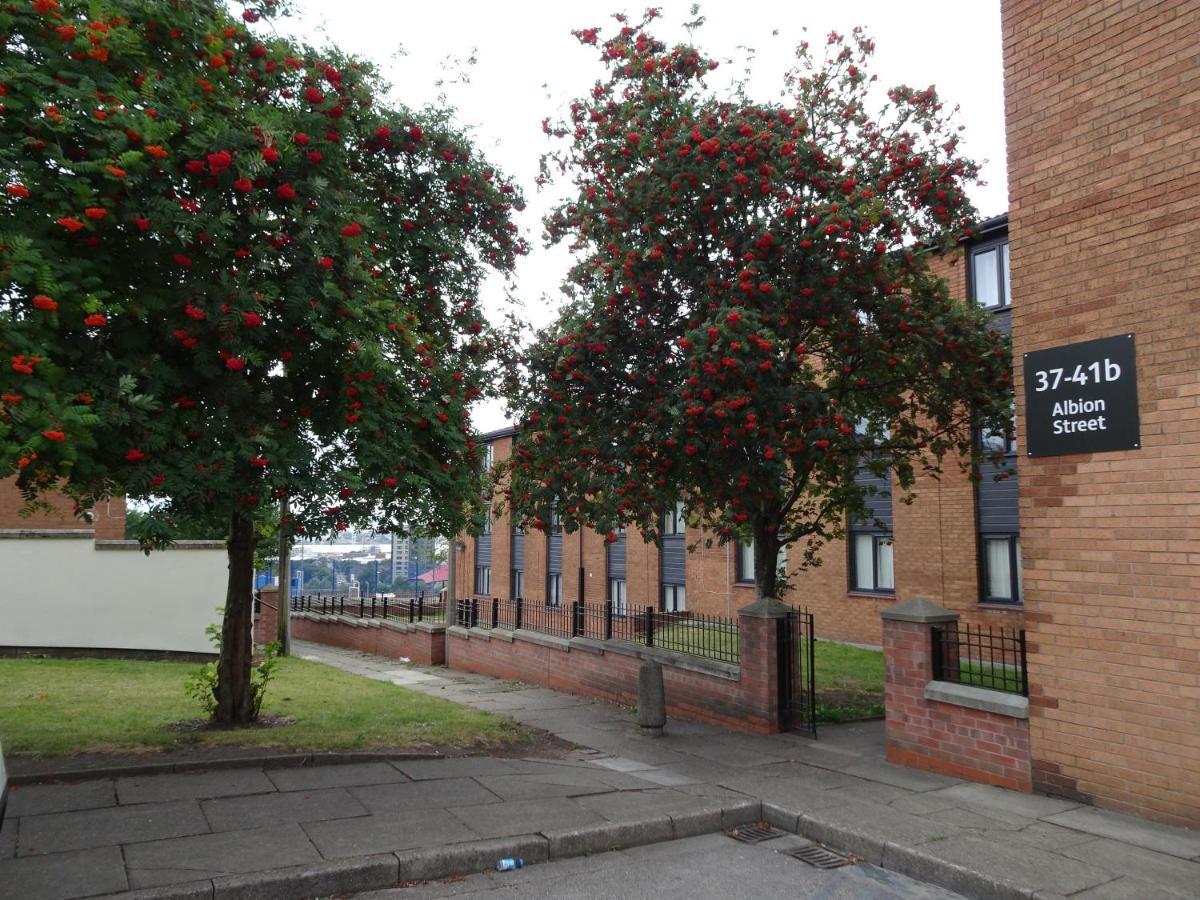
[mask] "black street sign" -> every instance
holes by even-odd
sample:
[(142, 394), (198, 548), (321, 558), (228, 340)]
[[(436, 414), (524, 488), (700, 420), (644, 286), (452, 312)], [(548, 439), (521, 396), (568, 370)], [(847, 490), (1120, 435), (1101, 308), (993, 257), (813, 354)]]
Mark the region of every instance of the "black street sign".
[(1140, 447), (1134, 334), (1123, 334), (1024, 354), (1026, 452), (1030, 456), (1051, 456), (1135, 449)]

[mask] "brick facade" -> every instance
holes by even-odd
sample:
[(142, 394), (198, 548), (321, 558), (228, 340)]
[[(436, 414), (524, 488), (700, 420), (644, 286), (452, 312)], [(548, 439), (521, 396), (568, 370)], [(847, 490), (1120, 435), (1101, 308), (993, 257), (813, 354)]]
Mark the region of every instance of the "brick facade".
[(50, 511), (40, 510), (29, 516), (21, 516), (24, 501), (13, 478), (0, 480), (0, 530), (92, 530), (97, 540), (123, 540), (125, 536), (125, 500), (123, 496), (100, 502), (92, 511), (92, 522), (73, 513), (74, 502), (61, 494), (52, 492), (43, 498), (51, 507)]
[[(1181, 825), (1200, 825), (1200, 371), (1196, 247), (1200, 232), (1200, 157), (1197, 153), (1200, 7), (1187, 3), (1135, 3), (1118, 0), (1006, 0), (1002, 2), (1008, 154), (1015, 354), (1127, 332), (1136, 335), (1141, 446), (1139, 450), (1020, 459), (1021, 511), (1028, 629), (1034, 783), (1041, 789)], [(1018, 366), (1018, 399), (1024, 391)]]
[[(955, 460), (946, 460), (943, 478), (922, 477), (916, 486), (916, 498), (912, 504), (894, 503), (895, 531), (895, 594), (872, 594), (850, 591), (846, 543), (837, 541), (824, 548), (821, 566), (803, 571), (792, 568), (793, 590), (786, 601), (814, 611), (817, 637), (879, 646), (882, 639), (879, 614), (890, 605), (913, 596), (930, 597), (959, 613), (965, 623), (1021, 627), (1024, 615), (1020, 606), (981, 605), (978, 574), (975, 491)], [(756, 598), (753, 584), (738, 583), (735, 545), (704, 547), (704, 532), (690, 528), (685, 539), (697, 549), (688, 555), (686, 567), (687, 608), (693, 612), (730, 618)], [(659, 550), (632, 528), (627, 531), (627, 597), (630, 608), (659, 607), (661, 592)], [(582, 538), (584, 594), (588, 604), (607, 601), (607, 543), (604, 536), (584, 528)], [(507, 513), (494, 516), (492, 539), (492, 596), (510, 597), (511, 525)], [(547, 535), (533, 530), (525, 538), (525, 600), (545, 603)], [(563, 534), (563, 603), (579, 599), (580, 533)], [(459, 595), (472, 596), (474, 586), (475, 542), (468, 534), (459, 536), (465, 548), (456, 556)], [(966, 290), (961, 251), (938, 264), (954, 292), (963, 297)], [(509, 458), (513, 439), (509, 429), (490, 439), (495, 461)]]

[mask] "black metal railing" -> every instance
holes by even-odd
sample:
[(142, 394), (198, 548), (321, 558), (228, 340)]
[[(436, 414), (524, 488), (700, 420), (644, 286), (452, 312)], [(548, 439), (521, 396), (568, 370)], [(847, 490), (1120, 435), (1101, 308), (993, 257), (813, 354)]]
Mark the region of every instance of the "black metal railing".
[(462, 627), (493, 629), (522, 629), (562, 638), (580, 637), (601, 641), (613, 640), (630, 642), (720, 661), (738, 663), (740, 659), (738, 620), (684, 612), (667, 612), (648, 607), (639, 609), (615, 608), (611, 602), (593, 604), (567, 603), (560, 606), (551, 606), (522, 599), (472, 598), (456, 601), (453, 622)]
[(421, 594), (403, 597), (386, 594), (374, 594), (358, 597), (351, 597), (343, 592), (326, 592), (318, 591), (295, 595), (289, 599), (289, 608), (293, 611), (366, 618), (418, 622), (445, 623), (446, 604), (442, 596)]
[(932, 626), (933, 679), (981, 687), (1028, 696), (1025, 630), (1016, 628), (948, 624)]

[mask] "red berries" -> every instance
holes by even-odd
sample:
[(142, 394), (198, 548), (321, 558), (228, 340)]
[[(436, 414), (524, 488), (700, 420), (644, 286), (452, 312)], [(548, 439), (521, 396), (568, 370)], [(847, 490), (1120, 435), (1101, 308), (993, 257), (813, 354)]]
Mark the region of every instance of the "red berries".
[(44, 295), (35, 295), (32, 299), (32, 305), (37, 309), (45, 311), (52, 311), (56, 310), (58, 306), (57, 302), (48, 296)]
[(232, 161), (232, 155), (227, 151), (219, 151), (219, 152), (207, 155), (207, 161), (209, 170), (212, 175), (218, 175), (222, 172), (230, 168)]
[(42, 436), (47, 440), (60, 443), (65, 442), (66, 438), (65, 432), (57, 429), (50, 429), (42, 432)]
[(135, 448), (129, 448), (124, 457), (127, 462), (134, 463), (142, 461), (146, 455), (142, 450)]
[(69, 232), (74, 233), (85, 227), (84, 223), (72, 217), (63, 217), (56, 221), (61, 226)]
[(340, 230), (343, 237), (358, 237), (362, 232), (362, 228), (361, 224), (355, 222), (345, 226)]
[(325, 98), (322, 92), (314, 86), (310, 86), (305, 90), (304, 95), (305, 100), (311, 104), (316, 105), (323, 103)]
[(83, 321), (84, 325), (90, 327), (104, 327), (107, 323), (106, 315), (97, 313), (86, 316)]
[(234, 356), (230, 356), (224, 360), (226, 369), (234, 371), (242, 371), (245, 367), (245, 361), (238, 357)]
[(289, 201), (295, 199), (298, 193), (290, 183), (285, 183), (276, 190), (277, 196), (284, 200)]
[(263, 147), (261, 151), (262, 158), (268, 163), (275, 163), (280, 157), (279, 151), (272, 146), (268, 145)]
[(264, 320), (262, 316), (255, 312), (243, 312), (241, 315), (243, 325), (248, 328), (253, 328), (261, 326)]

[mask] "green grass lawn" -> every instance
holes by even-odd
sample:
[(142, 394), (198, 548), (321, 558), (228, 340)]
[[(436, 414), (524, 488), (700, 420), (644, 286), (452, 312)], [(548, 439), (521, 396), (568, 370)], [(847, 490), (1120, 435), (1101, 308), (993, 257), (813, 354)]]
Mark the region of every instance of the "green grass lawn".
[(833, 722), (884, 715), (884, 665), (882, 651), (817, 640), (814, 650), (818, 721)]
[(52, 756), (82, 753), (181, 749), (232, 746), (301, 751), (456, 748), (486, 751), (527, 740), (530, 734), (518, 724), (498, 716), (296, 658), (283, 659), (267, 691), (263, 714), (296, 718), (295, 724), (269, 728), (170, 730), (172, 723), (203, 718), (202, 709), (185, 695), (184, 681), (200, 667), (196, 663), (120, 660), (0, 659), (0, 740), (6, 754)]

